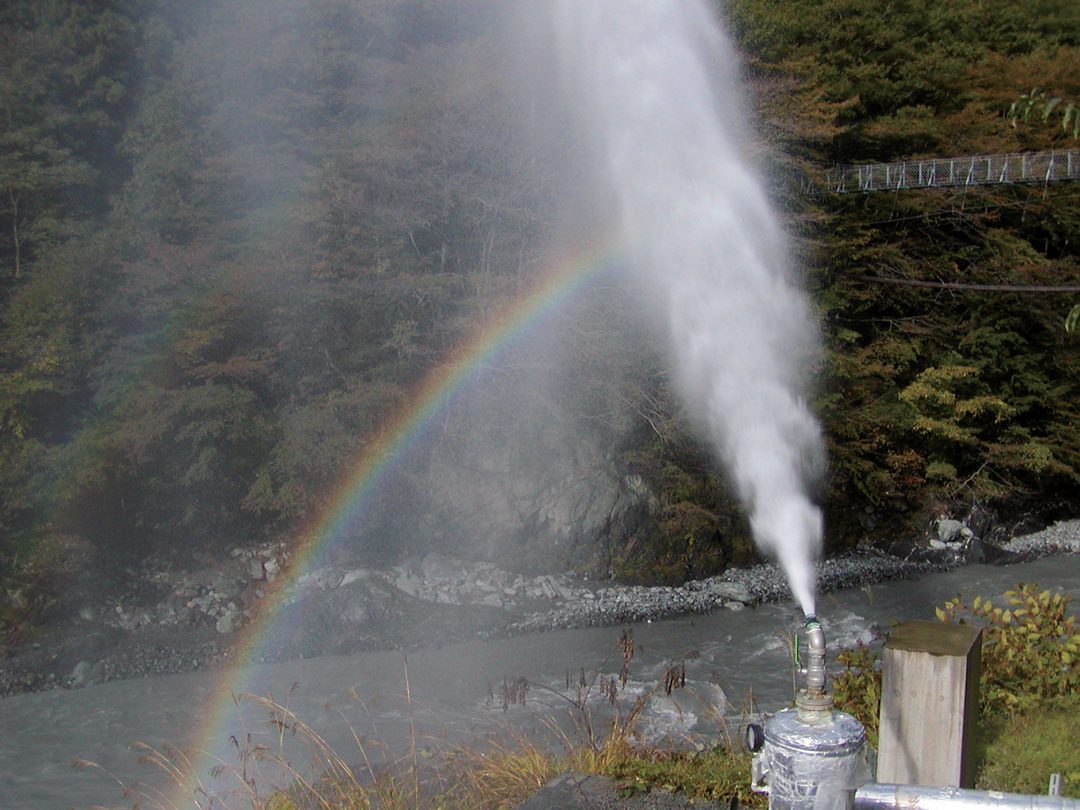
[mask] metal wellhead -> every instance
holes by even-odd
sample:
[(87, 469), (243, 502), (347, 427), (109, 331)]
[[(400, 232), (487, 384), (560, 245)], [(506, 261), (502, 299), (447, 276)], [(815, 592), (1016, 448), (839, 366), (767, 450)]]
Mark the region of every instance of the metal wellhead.
[(806, 622), (806, 636), (808, 640), (807, 665), (802, 671), (807, 685), (796, 697), (796, 708), (782, 711), (770, 718), (763, 726), (752, 725), (747, 728), (747, 745), (755, 753), (752, 770), (752, 788), (757, 791), (768, 793), (770, 810), (852, 810), (855, 788), (871, 778), (866, 761), (866, 734), (861, 724), (851, 715), (833, 710), (833, 699), (824, 689), (826, 681), (825, 659), (826, 647), (822, 627), (815, 617), (809, 616)]
[(1032, 795), (956, 788), (873, 783), (866, 757), (866, 736), (864, 727), (851, 715), (834, 710), (832, 698), (823, 688), (826, 682), (824, 633), (815, 616), (806, 620), (807, 666), (801, 670), (807, 685), (796, 695), (796, 708), (779, 711), (762, 725), (750, 724), (746, 730), (746, 746), (754, 753), (751, 782), (755, 791), (769, 794), (769, 810), (1080, 810), (1080, 800), (1051, 795)]

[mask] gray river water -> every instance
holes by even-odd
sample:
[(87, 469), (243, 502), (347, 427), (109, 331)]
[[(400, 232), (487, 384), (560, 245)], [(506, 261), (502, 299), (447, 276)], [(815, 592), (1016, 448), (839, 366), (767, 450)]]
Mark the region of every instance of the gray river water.
[[(266, 727), (266, 711), (244, 703), (220, 714), (214, 709), (231, 690), (256, 689), (285, 703), (349, 759), (360, 760), (352, 734), (378, 742), (377, 748), (400, 749), (412, 733), (459, 739), (512, 725), (525, 729), (548, 717), (566, 721), (573, 713), (564, 695), (573, 694), (582, 672), (592, 685), (596, 675), (617, 676), (623, 662), (618, 643), (623, 627), (559, 631), (509, 639), (468, 642), (408, 653), (378, 652), (266, 665), (224, 678), (222, 673), (197, 672), (10, 697), (0, 701), (0, 807), (10, 810), (54, 810), (71, 807), (131, 807), (116, 781), (96, 768), (72, 768), (77, 757), (92, 761), (126, 783), (140, 782), (162, 792), (161, 807), (177, 803), (161, 770), (139, 763), (131, 744), (205, 746), (228, 759), (229, 737), (276, 742)], [(760, 710), (771, 711), (787, 705), (793, 693), (788, 634), (797, 629), (799, 618), (792, 602), (632, 626), (635, 651), (620, 707), (655, 688), (671, 664), (685, 664), (687, 686), (667, 696), (659, 689), (648, 702), (638, 725), (644, 741), (717, 734), (719, 715), (737, 715), (751, 694)], [(1080, 602), (1080, 555), (1068, 555), (1006, 567), (972, 566), (911, 581), (884, 583), (820, 597), (819, 610), (830, 649), (873, 640), (892, 620), (933, 617), (933, 607), (958, 593), (997, 596), (1020, 581), (1058, 588)], [(524, 704), (502, 709), (500, 694), (503, 678), (521, 676), (531, 683)], [(599, 729), (610, 709), (594, 685), (588, 704)], [(413, 710), (401, 696), (409, 689)]]

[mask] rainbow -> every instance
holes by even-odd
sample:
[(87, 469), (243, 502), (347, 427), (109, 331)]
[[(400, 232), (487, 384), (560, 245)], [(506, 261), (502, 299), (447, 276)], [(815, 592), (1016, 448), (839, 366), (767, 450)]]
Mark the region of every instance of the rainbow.
[(336, 543), (348, 538), (362, 521), (381, 483), (406, 455), (419, 444), (432, 424), (511, 350), (523, 344), (560, 309), (618, 262), (610, 242), (589, 244), (570, 257), (550, 264), (532, 285), (474, 331), (470, 339), (426, 375), (410, 394), (405, 405), (363, 452), (334, 489), (323, 511), (297, 535), (289, 561), (263, 600), (263, 609), (242, 631), (233, 649), (233, 661), (210, 691), (207, 704), (195, 715), (200, 718), (193, 735), (195, 753), (187, 780), (178, 778), (173, 801), (164, 805), (168, 808), (190, 807), (199, 784), (218, 761), (212, 751), (222, 751), (233, 729), (226, 728), (237, 694), (259, 692), (255, 677), (248, 671), (288, 621), (286, 590), (303, 574), (318, 567), (326, 551)]

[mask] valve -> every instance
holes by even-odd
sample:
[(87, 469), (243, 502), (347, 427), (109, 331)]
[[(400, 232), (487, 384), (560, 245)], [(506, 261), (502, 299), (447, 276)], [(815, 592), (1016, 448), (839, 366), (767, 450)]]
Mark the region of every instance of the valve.
[(744, 740), (747, 750), (753, 753), (758, 752), (762, 747), (764, 743), (764, 730), (761, 725), (754, 723), (749, 723), (745, 730)]

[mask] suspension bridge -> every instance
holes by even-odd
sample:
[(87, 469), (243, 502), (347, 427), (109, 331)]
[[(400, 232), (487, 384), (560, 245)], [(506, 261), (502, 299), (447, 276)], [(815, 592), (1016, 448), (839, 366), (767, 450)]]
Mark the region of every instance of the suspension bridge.
[(944, 158), (934, 158), (888, 163), (873, 163), (836, 166), (826, 174), (829, 188), (836, 193), (864, 193), (913, 189), (1023, 183), (1047, 183), (1056, 181), (1080, 179), (1080, 150), (1054, 150), (1037, 152)]

